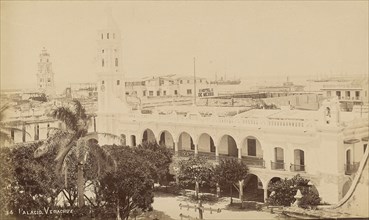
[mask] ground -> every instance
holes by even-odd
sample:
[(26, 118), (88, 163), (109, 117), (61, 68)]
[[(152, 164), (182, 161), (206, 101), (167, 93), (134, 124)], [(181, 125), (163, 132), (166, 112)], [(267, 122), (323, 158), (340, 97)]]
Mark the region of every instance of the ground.
[[(221, 208), (221, 212), (212, 211), (211, 215), (209, 211), (204, 211), (203, 215), (204, 219), (223, 219), (221, 220), (230, 219), (285, 219), (277, 214), (272, 214), (267, 212), (251, 210), (244, 210), (236, 211), (224, 210), (229, 203), (229, 198), (222, 198), (218, 201), (214, 202), (203, 202), (203, 207), (215, 209)], [(193, 207), (189, 209), (185, 208), (180, 209), (179, 204), (184, 204), (195, 205), (196, 203), (187, 197), (181, 196), (175, 196), (168, 194), (156, 194), (154, 198), (153, 209), (162, 212), (169, 216), (173, 219), (181, 219), (180, 216), (181, 213), (186, 216), (193, 218), (199, 218), (198, 210), (195, 212)], [(182, 219), (188, 219), (187, 217)]]

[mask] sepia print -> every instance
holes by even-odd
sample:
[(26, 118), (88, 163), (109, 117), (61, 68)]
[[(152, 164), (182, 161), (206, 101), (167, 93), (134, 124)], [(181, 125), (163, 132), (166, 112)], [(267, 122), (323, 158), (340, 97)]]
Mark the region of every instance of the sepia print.
[(368, 1), (1, 1), (1, 35), (0, 170), (0, 219), (247, 219), (319, 219), (323, 218), (346, 219), (369, 217), (368, 141), (369, 135), (368, 57)]

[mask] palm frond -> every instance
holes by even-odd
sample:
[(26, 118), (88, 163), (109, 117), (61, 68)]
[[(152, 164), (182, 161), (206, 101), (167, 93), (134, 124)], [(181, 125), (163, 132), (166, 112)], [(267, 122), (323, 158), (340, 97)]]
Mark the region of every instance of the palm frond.
[(63, 164), (67, 161), (66, 160), (67, 155), (71, 153), (71, 150), (76, 143), (74, 139), (72, 138), (67, 144), (60, 148), (56, 157), (55, 160), (57, 163), (55, 169), (58, 174), (62, 173), (63, 168)]
[(110, 153), (98, 144), (96, 140), (91, 139), (86, 142), (86, 144), (89, 148), (89, 151), (96, 159), (97, 164), (98, 168), (98, 175), (100, 175), (101, 166), (107, 168), (107, 170), (112, 169), (115, 171), (117, 170), (117, 164), (115, 160)]
[(42, 156), (54, 149), (58, 149), (58, 147), (69, 140), (73, 139), (73, 134), (63, 130), (60, 130), (56, 131), (47, 138), (43, 145), (38, 148), (34, 153), (34, 157), (37, 158)]
[(82, 119), (82, 120), (86, 120), (87, 118), (86, 111), (84, 107), (82, 105), (79, 100), (75, 99), (72, 100), (72, 101), (74, 105), (75, 111), (76, 116)]
[(94, 138), (94, 139), (98, 140), (98, 138), (100, 135), (104, 137), (107, 137), (114, 140), (123, 141), (123, 139), (119, 136), (114, 134), (101, 132), (90, 132), (85, 135), (84, 139), (90, 139)]
[(70, 110), (69, 108), (64, 107), (60, 107), (54, 110), (53, 110), (51, 114), (53, 118), (57, 119), (63, 122), (64, 122), (68, 129), (75, 131), (78, 131), (78, 118), (75, 114), (75, 113)]

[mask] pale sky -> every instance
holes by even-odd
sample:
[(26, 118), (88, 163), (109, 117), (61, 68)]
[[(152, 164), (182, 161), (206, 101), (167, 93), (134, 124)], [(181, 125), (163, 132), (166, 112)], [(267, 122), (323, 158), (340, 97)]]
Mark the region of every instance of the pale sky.
[(161, 74), (171, 74), (192, 75), (193, 67), (193, 56), (197, 59), (197, 74), (213, 79), (217, 71), (218, 77), (227, 73), (228, 78), (239, 77), (245, 79), (259, 77), (264, 79), (270, 76), (290, 77), (292, 79), (304, 76), (315, 77), (319, 74), (368, 74), (368, 1), (295, 1), (218, 1), (212, 2), (182, 1), (172, 2), (162, 1), (158, 2), (148, 1), (132, 2), (126, 1), (98, 2), (83, 1), (79, 2), (69, 1), (1, 1), (1, 88), (36, 87), (37, 64), (42, 47), (46, 47), (51, 56), (56, 84), (63, 84), (67, 82), (94, 82), (96, 78), (96, 67), (97, 29), (101, 28), (107, 6), (111, 7), (114, 18), (121, 30), (123, 55), (124, 74), (129, 78)]

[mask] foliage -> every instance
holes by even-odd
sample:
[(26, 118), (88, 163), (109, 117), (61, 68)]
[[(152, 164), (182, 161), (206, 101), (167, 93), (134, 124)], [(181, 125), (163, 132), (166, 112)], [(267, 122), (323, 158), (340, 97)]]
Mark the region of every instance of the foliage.
[[(94, 132), (88, 132), (89, 123), (92, 116), (86, 114), (86, 110), (78, 100), (74, 99), (69, 106), (62, 106), (55, 109), (50, 113), (52, 117), (59, 120), (65, 124), (64, 129), (56, 128), (51, 128), (49, 137), (42, 146), (33, 153), (36, 158), (40, 157), (52, 151), (57, 151), (56, 162), (57, 162), (55, 168), (59, 176), (68, 171), (68, 169), (74, 161), (74, 167), (77, 171), (78, 204), (81, 208), (84, 204), (84, 185), (85, 183), (84, 166), (89, 155), (93, 155), (96, 160), (98, 170), (96, 174), (100, 174), (101, 167), (115, 167), (114, 161), (108, 153), (97, 144), (97, 137), (98, 133)], [(115, 135), (103, 134), (107, 136), (113, 136)]]
[(187, 160), (182, 160), (178, 162), (178, 177), (179, 181), (182, 186), (188, 186), (194, 184), (195, 184), (195, 188), (196, 198), (198, 198), (199, 190), (200, 190), (200, 186), (204, 186), (203, 185), (211, 182), (212, 170), (212, 165), (205, 159), (201, 157), (191, 157)]
[(151, 176), (151, 172), (149, 168), (151, 166), (150, 162), (136, 154), (131, 148), (127, 147), (112, 145), (114, 146), (106, 146), (117, 162), (118, 169), (106, 174), (100, 181), (102, 192), (102, 199), (106, 202), (106, 206), (110, 207), (116, 207), (116, 209), (110, 211), (115, 211), (119, 210), (119, 214), (123, 219), (127, 219), (131, 211), (132, 210), (138, 208), (144, 211), (152, 209), (151, 205), (153, 201), (153, 181)]
[(169, 167), (172, 162), (172, 158), (173, 154), (171, 150), (165, 146), (161, 145), (159, 145), (156, 143), (145, 143), (142, 145), (140, 145), (135, 148), (134, 147), (134, 152), (138, 155), (139, 155), (143, 158), (148, 161), (153, 165), (150, 168), (152, 177), (155, 182), (163, 183), (167, 181), (167, 177), (169, 174)]
[(56, 204), (56, 197), (60, 192), (63, 184), (56, 178), (51, 166), (54, 162), (52, 156), (34, 159), (32, 155), (34, 150), (42, 144), (42, 142), (37, 142), (28, 145), (20, 146), (16, 146), (13, 148), (0, 148), (0, 156), (1, 162), (0, 171), (1, 179), (0, 183), (1, 187), (1, 201), (0, 199), (1, 214), (4, 214), (4, 211), (12, 211), (17, 214), (19, 209), (23, 210), (38, 209), (41, 207), (54, 207)]
[(317, 191), (312, 189), (312, 187), (308, 185), (309, 181), (310, 180), (302, 178), (299, 174), (292, 178), (279, 181), (272, 184), (269, 189), (272, 192), (270, 196), (267, 200), (267, 203), (271, 205), (286, 206), (290, 206), (295, 200), (294, 196), (295, 196), (298, 189), (300, 190), (302, 194), (301, 205), (302, 207), (318, 205), (320, 203), (320, 199)]
[[(242, 161), (234, 160), (236, 159), (232, 159), (230, 160), (221, 160), (218, 165), (214, 168), (214, 173), (213, 177), (215, 182), (219, 184), (220, 187), (230, 187), (232, 193), (232, 190), (233, 186), (237, 186), (240, 180), (241, 181), (245, 179), (248, 174), (248, 167)], [(231, 204), (232, 202), (232, 196), (231, 198)]]

